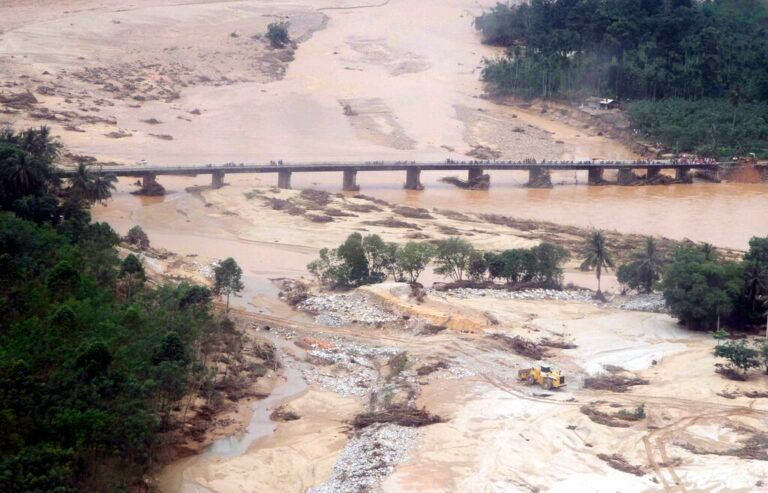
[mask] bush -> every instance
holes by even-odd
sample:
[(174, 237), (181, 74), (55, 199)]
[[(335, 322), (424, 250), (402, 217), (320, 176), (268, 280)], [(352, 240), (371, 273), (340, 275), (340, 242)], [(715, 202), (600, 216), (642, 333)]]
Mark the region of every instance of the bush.
[(398, 270), (404, 274), (409, 282), (417, 282), (420, 275), (433, 258), (436, 252), (433, 246), (429, 243), (409, 242), (401, 248), (397, 249), (396, 254), (396, 265)]
[(733, 300), (739, 295), (741, 286), (739, 266), (732, 262), (718, 262), (714, 260), (706, 260), (701, 250), (691, 246), (682, 246), (675, 250), (671, 263), (667, 268), (662, 281), (662, 287), (666, 303), (674, 315), (684, 324), (691, 328), (700, 329), (710, 329), (729, 316), (734, 308)]
[(717, 357), (725, 358), (731, 368), (736, 368), (741, 371), (742, 375), (746, 375), (749, 369), (760, 366), (759, 351), (750, 347), (743, 341), (727, 341), (716, 346), (713, 353)]
[(434, 271), (435, 273), (449, 277), (455, 281), (461, 281), (469, 268), (470, 259), (476, 255), (476, 251), (470, 243), (457, 237), (453, 237), (446, 240), (438, 240), (437, 245), (435, 262), (437, 266)]
[(531, 251), (535, 264), (533, 279), (541, 284), (545, 287), (558, 289), (562, 286), (563, 271), (562, 266), (570, 257), (569, 252), (563, 247), (549, 243), (542, 243), (531, 249)]
[(308, 264), (308, 268), (318, 279), (322, 284), (334, 289), (356, 287), (361, 285), (382, 282), (390, 275), (396, 271), (395, 266), (397, 247), (393, 244), (387, 244), (377, 235), (370, 235), (363, 237), (358, 233), (352, 233), (342, 245), (335, 249), (322, 249), (318, 259)]
[(131, 228), (128, 232), (124, 238), (124, 241), (129, 244), (137, 247), (142, 250), (146, 250), (150, 247), (150, 243), (149, 239), (147, 235), (140, 226), (136, 225)]
[(488, 264), (483, 254), (479, 252), (475, 251), (471, 256), (469, 262), (468, 269), (468, 273), (471, 280), (476, 282), (481, 281), (485, 278), (485, 274), (488, 269)]
[(290, 43), (290, 39), (288, 30), (289, 26), (289, 22), (285, 21), (276, 21), (268, 25), (266, 36), (273, 48), (283, 48)]

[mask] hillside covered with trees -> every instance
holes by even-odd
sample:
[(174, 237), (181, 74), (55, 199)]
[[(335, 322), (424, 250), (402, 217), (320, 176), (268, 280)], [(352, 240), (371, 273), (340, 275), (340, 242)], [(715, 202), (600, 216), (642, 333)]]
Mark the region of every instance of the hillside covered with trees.
[(635, 128), (651, 141), (659, 141), (674, 150), (719, 157), (752, 152), (768, 157), (768, 21), (765, 6), (760, 0), (709, 0), (701, 2), (690, 0), (532, 0), (518, 5), (500, 4), (477, 18), (474, 23), (487, 43), (507, 47), (505, 55), (485, 62), (483, 78), (499, 91), (527, 97), (578, 99), (588, 96), (612, 97), (629, 103), (629, 116)]
[(44, 128), (15, 133), (7, 130), (0, 135), (0, 431), (0, 492), (130, 491), (151, 464), (159, 433), (168, 430), (173, 407), (194, 383), (206, 381), (206, 367), (200, 363), (213, 334), (221, 330), (210, 314), (211, 293), (208, 288), (186, 284), (150, 286), (140, 260), (133, 254), (120, 260), (116, 247), (121, 239), (107, 224), (90, 221), (89, 206), (96, 201), (108, 198), (113, 186), (111, 177), (95, 177), (85, 167), (65, 185), (55, 177), (53, 165), (60, 148)]

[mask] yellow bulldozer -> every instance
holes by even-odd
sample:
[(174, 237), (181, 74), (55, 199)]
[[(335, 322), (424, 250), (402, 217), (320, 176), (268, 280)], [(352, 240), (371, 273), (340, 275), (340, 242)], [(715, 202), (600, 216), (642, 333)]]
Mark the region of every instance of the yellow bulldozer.
[(565, 376), (561, 370), (555, 369), (548, 365), (539, 365), (541, 366), (531, 368), (521, 369), (518, 372), (518, 379), (525, 382), (529, 385), (536, 383), (548, 390), (559, 388), (565, 386)]

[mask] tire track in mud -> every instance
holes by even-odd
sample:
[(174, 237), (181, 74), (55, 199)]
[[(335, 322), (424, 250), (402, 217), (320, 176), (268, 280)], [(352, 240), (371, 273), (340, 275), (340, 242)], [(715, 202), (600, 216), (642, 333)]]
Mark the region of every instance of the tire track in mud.
[[(656, 474), (667, 492), (679, 492), (684, 493), (688, 492), (684, 483), (676, 471), (673, 462), (669, 458), (666, 446), (672, 434), (686, 430), (690, 427), (702, 420), (716, 418), (726, 418), (732, 416), (746, 416), (766, 413), (754, 410), (750, 407), (737, 407), (731, 405), (732, 409), (697, 414), (690, 416), (686, 416), (666, 426), (651, 430), (642, 438), (649, 464)], [(665, 468), (674, 484), (670, 484), (662, 473)], [(655, 457), (654, 445), (661, 459), (660, 463)], [(690, 401), (690, 404), (681, 407), (688, 410), (694, 401)], [(696, 402), (700, 407), (709, 403)]]
[[(457, 334), (438, 335), (423, 339), (410, 334), (400, 336), (395, 334), (378, 332), (374, 329), (361, 333), (360, 328), (327, 327), (311, 323), (301, 323), (273, 316), (244, 312), (244, 318), (287, 328), (301, 332), (315, 332), (319, 334), (337, 335), (372, 343), (391, 343), (408, 350), (422, 351), (428, 354), (439, 352), (460, 356), (471, 364), (467, 366), (478, 379), (499, 390), (520, 399), (557, 406), (580, 406), (582, 401), (564, 401), (532, 395), (522, 388), (499, 377), (498, 372), (492, 370), (493, 366), (509, 369), (511, 375), (515, 376), (517, 371), (511, 364), (502, 360), (497, 352), (480, 346), (481, 337), (462, 336)], [(642, 439), (648, 465), (659, 480), (664, 491), (670, 493), (685, 493), (689, 491), (669, 456), (667, 447), (674, 435), (705, 419), (726, 419), (731, 416), (768, 416), (768, 410), (754, 409), (755, 400), (746, 405), (740, 405), (690, 399), (642, 394), (634, 393), (610, 393), (610, 400), (628, 405), (650, 404), (661, 409), (698, 410), (696, 414), (683, 417), (665, 426), (647, 431)], [(596, 393), (587, 389), (577, 389), (582, 391), (581, 395), (587, 398), (606, 399), (605, 393)]]

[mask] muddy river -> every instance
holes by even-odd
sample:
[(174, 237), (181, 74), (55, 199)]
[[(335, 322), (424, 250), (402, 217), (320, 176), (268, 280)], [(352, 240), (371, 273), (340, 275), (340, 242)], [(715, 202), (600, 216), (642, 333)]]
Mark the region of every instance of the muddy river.
[[(752, 236), (768, 235), (768, 184), (735, 183), (624, 187), (614, 186), (587, 186), (584, 173), (565, 172), (553, 175), (554, 189), (529, 189), (522, 186), (528, 176), (523, 172), (491, 172), (491, 189), (486, 191), (462, 190), (439, 181), (445, 172), (422, 172), (423, 191), (407, 191), (402, 188), (403, 176), (397, 172), (370, 172), (357, 175), (362, 193), (392, 202), (416, 207), (450, 209), (462, 212), (486, 212), (571, 225), (591, 227), (712, 243), (717, 246), (744, 249)], [(109, 206), (96, 208), (95, 217), (107, 219), (122, 231), (136, 222), (152, 232), (156, 244), (181, 252), (215, 256), (224, 250), (236, 255), (243, 242), (233, 241), (230, 249), (222, 239), (236, 240), (236, 236), (224, 232), (218, 219), (226, 222), (227, 218), (200, 217), (191, 222), (187, 208), (203, 209), (203, 202), (184, 191), (185, 187), (208, 184), (208, 176), (194, 178), (161, 178), (171, 193), (163, 198), (139, 198), (127, 193), (135, 187), (124, 182)], [(317, 188), (335, 192), (340, 191), (341, 177), (338, 173), (294, 174), (293, 188)], [(255, 186), (276, 185), (276, 177), (255, 175), (226, 177), (233, 195), (240, 195)], [(308, 248), (282, 247), (281, 267), (275, 270), (289, 273), (319, 246), (303, 245)], [(276, 246), (249, 246), (249, 252), (267, 259)], [(180, 236), (186, 232), (199, 238), (191, 244)], [(206, 238), (216, 238), (215, 243), (209, 243)]]

